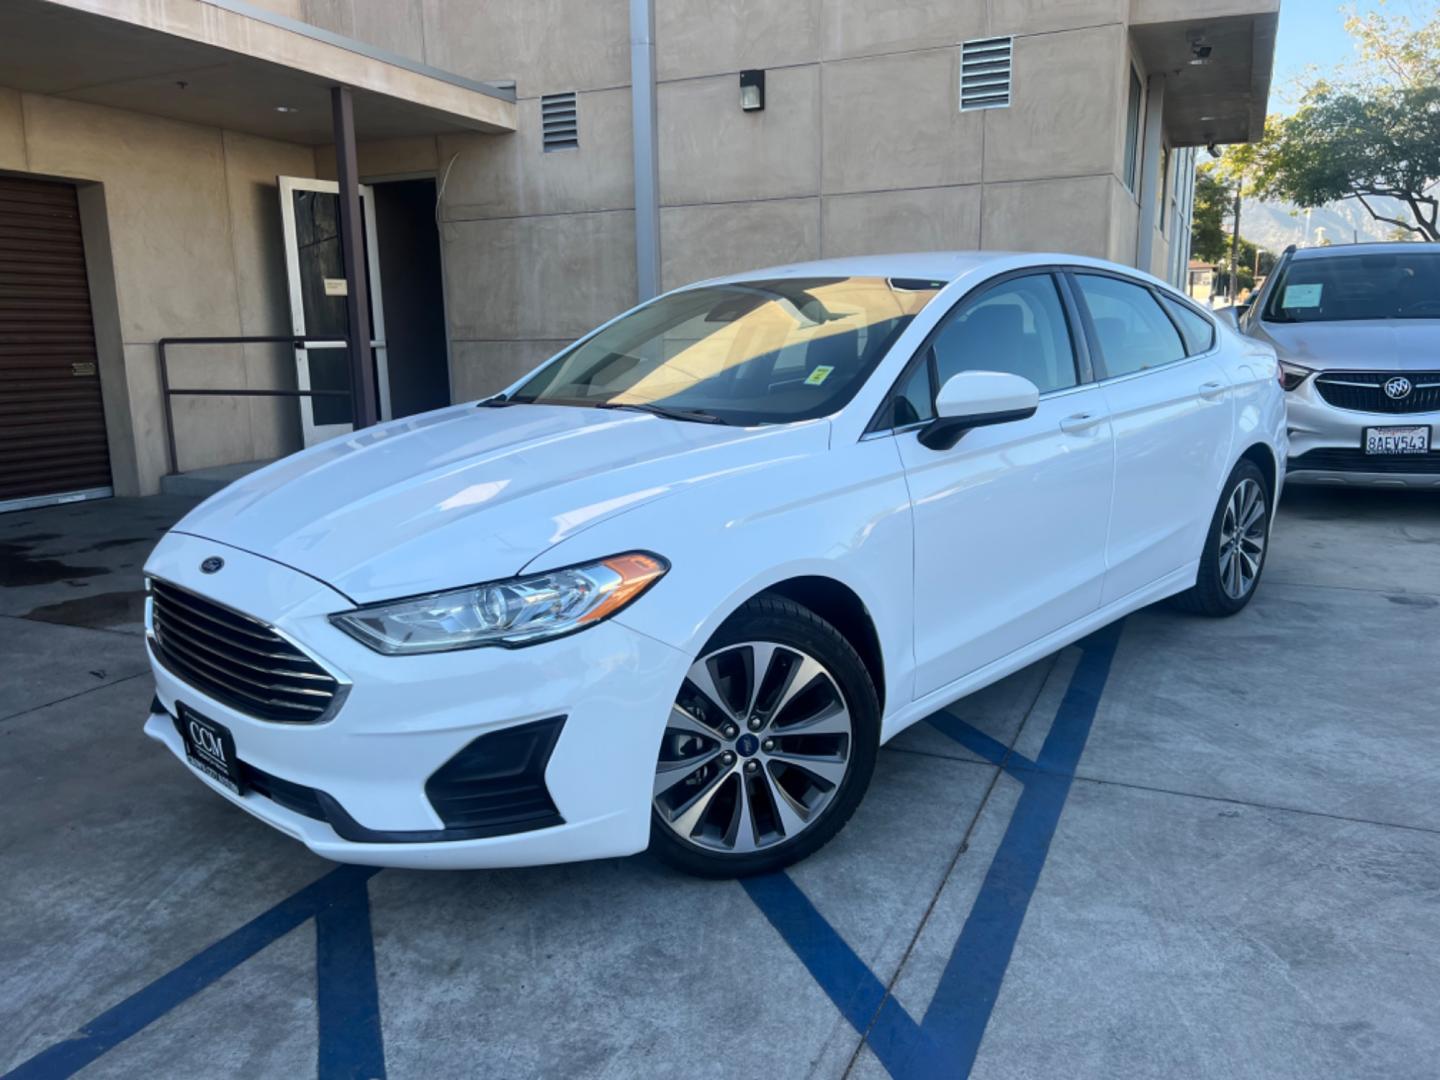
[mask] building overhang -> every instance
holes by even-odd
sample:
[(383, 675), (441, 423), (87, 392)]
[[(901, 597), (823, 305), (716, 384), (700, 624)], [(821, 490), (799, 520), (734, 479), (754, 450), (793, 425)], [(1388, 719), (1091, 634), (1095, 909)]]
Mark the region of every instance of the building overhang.
[(1130, 27), (1135, 48), (1149, 75), (1165, 75), (1164, 128), (1172, 146), (1202, 146), (1255, 141), (1262, 137), (1271, 79), (1280, 0), (1133, 0)]
[(239, 0), (3, 0), (0, 4), (0, 86), (119, 108), (315, 146), (333, 141), (331, 87), (347, 86), (353, 95), (356, 138), (366, 140), (459, 132), (509, 132), (516, 127), (514, 92), (454, 75), (270, 12)]

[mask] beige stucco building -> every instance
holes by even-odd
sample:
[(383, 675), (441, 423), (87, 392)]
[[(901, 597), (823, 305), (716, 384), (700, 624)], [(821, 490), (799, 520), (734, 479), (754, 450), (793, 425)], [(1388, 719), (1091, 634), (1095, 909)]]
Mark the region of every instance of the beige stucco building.
[[(158, 342), (168, 338), (341, 337), (350, 288), (337, 264), (336, 172), (332, 86), (350, 87), (362, 190), (381, 414), (399, 415), (496, 390), (570, 340), (657, 289), (758, 265), (861, 252), (971, 247), (1068, 251), (1107, 257), (1184, 284), (1195, 148), (1256, 138), (1263, 123), (1280, 0), (343, 0), (7, 0), (0, 8), (0, 314), (0, 510), (59, 498), (156, 492), (167, 474), (274, 457), (345, 428), (344, 397), (173, 396), (167, 424)], [(346, 386), (343, 348), (282, 343), (168, 344), (165, 364), (171, 389), (320, 390)], [(742, 108), (741, 82), (759, 85), (762, 108)]]

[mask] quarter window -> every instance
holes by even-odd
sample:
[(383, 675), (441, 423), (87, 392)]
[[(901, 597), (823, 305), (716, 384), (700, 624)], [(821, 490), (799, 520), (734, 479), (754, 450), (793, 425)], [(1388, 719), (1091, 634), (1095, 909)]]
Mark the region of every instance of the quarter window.
[(1179, 325), (1189, 356), (1207, 351), (1213, 346), (1215, 331), (1210, 321), (1187, 305), (1162, 294), (1161, 301)]
[(1000, 371), (1020, 375), (1034, 383), (1042, 393), (1074, 386), (1078, 383), (1074, 352), (1067, 322), (1055, 282), (1049, 274), (1013, 278), (991, 288), (973, 302), (965, 302), (938, 333), (933, 343), (939, 385), (958, 372), (970, 370)]
[(1091, 315), (1104, 361), (1106, 376), (1113, 377), (1168, 364), (1185, 358), (1186, 350), (1179, 333), (1148, 288), (1111, 277), (1078, 273), (1076, 279)]

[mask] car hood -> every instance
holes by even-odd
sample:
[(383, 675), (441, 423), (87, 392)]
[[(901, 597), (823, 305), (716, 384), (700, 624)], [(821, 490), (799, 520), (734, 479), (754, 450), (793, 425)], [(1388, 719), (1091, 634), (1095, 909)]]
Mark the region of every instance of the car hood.
[(1281, 359), (1319, 370), (1401, 371), (1440, 370), (1440, 319), (1399, 319), (1298, 323), (1261, 322), (1258, 336), (1274, 345)]
[(743, 470), (757, 470), (787, 458), (827, 449), (829, 422), (747, 428), (674, 421), (636, 412), (536, 405), (484, 408), (471, 404), (391, 422), (305, 450), (241, 478), (199, 506), (174, 527), (176, 531), (225, 543), (298, 569), (363, 603), (511, 577), (546, 549), (596, 523), (691, 485)]

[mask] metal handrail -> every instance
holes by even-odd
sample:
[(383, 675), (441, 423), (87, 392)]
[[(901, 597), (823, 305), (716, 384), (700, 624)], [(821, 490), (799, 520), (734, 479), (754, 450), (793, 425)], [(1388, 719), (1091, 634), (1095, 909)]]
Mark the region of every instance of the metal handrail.
[(171, 399), (175, 395), (196, 396), (319, 397), (352, 397), (352, 390), (275, 390), (244, 388), (233, 389), (217, 388), (172, 388), (169, 382), (167, 350), (168, 346), (259, 344), (288, 344), (297, 349), (308, 346), (320, 346), (349, 349), (348, 338), (331, 336), (313, 337), (298, 335), (275, 336), (237, 336), (169, 337), (157, 340), (159, 371), (166, 431), (169, 473), (179, 472)]

